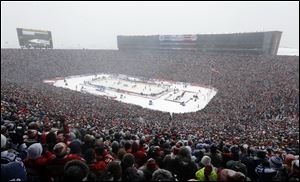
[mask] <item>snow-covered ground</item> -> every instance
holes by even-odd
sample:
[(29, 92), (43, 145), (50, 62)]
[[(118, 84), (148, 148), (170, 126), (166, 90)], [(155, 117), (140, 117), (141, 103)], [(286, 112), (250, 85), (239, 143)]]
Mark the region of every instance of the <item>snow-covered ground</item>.
[(134, 104), (149, 109), (173, 113), (180, 113), (195, 112), (203, 109), (216, 94), (218, 89), (187, 83), (162, 80), (158, 80), (148, 79), (129, 77), (125, 75), (92, 74), (94, 75), (80, 75), (63, 78), (57, 78), (49, 80), (44, 80), (45, 83), (52, 84), (57, 87), (60, 87), (77, 91), (101, 96), (105, 96), (111, 99), (130, 104)]
[(282, 47), (278, 49), (277, 55), (286, 55), (295, 56), (299, 56), (299, 51), (298, 49), (290, 48), (286, 48)]

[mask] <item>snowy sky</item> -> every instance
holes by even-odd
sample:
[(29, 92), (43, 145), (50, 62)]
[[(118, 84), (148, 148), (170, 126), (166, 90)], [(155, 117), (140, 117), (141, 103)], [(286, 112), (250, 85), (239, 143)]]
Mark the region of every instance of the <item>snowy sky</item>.
[(281, 43), (281, 47), (299, 48), (299, 2), (193, 2), (5, 2), (1, 1), (1, 48), (8, 47), (19, 47), (17, 38), (16, 27), (48, 30), (52, 31), (54, 48), (80, 48), (117, 49), (117, 44), (116, 35), (183, 34), (219, 33), (240, 32), (263, 31), (278, 30), (283, 32)]

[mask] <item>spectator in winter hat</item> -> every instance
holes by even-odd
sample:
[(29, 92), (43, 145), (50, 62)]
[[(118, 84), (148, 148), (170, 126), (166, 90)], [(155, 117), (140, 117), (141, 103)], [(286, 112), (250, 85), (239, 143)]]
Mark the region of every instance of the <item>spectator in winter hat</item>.
[(280, 157), (276, 156), (272, 156), (269, 160), (270, 166), (272, 168), (278, 170), (282, 167), (282, 159)]
[(208, 156), (203, 156), (201, 160), (201, 164), (205, 166), (210, 165), (211, 165), (211, 158)]
[(155, 171), (152, 175), (152, 181), (175, 181), (175, 179), (172, 175), (170, 171), (163, 169), (159, 169)]
[(71, 141), (70, 145), (69, 143), (70, 153), (65, 157), (68, 161), (71, 160), (75, 159), (84, 161), (84, 159), (82, 155), (81, 148), (81, 141), (77, 139), (72, 141)]
[(145, 165), (139, 168), (142, 172), (143, 171), (145, 179), (147, 180), (151, 180), (153, 172), (158, 169), (158, 167), (155, 160), (152, 158), (148, 159), (148, 160)]
[(35, 143), (33, 144), (28, 147), (28, 158), (31, 159), (35, 160), (36, 159), (40, 157), (42, 153), (43, 149), (42, 145), (39, 143)]
[(89, 173), (89, 169), (87, 165), (83, 162), (79, 160), (74, 160), (67, 162), (65, 166), (64, 167), (64, 177), (63, 175), (64, 181), (85, 181)]
[(181, 147), (178, 153), (178, 157), (179, 157), (185, 160), (190, 161), (191, 159), (191, 150), (189, 150), (189, 148), (185, 146)]
[(199, 143), (195, 146), (197, 147), (195, 148), (200, 150), (204, 148), (202, 143)]
[(271, 180), (278, 181), (287, 181), (288, 179), (288, 174), (287, 170), (283, 167), (282, 163), (282, 159), (280, 157), (276, 156), (272, 156), (269, 160), (270, 166), (271, 168), (276, 170), (277, 172), (276, 176)]
[(191, 155), (192, 152), (192, 148), (189, 146), (185, 146), (188, 150)]
[(81, 155), (81, 144), (82, 144), (80, 140), (76, 139), (77, 140), (73, 140), (69, 145), (71, 155), (72, 154), (76, 154)]
[(54, 146), (53, 151), (57, 158), (62, 158), (68, 154), (70, 150), (65, 143), (61, 142), (59, 143), (58, 143)]
[(28, 147), (28, 156), (26, 160), (24, 161), (27, 171), (27, 175), (28, 181), (39, 181), (46, 180), (45, 175), (45, 167), (47, 164), (47, 158), (41, 155), (44, 153), (42, 145), (39, 143), (35, 143)]

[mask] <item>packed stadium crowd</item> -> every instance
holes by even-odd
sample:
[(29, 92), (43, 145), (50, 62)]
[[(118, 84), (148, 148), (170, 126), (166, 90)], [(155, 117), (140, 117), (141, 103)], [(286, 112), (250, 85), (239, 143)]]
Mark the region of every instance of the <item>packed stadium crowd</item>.
[[(188, 52), (159, 52), (141, 51), (135, 52), (104, 50), (36, 50), (1, 49), (1, 177), (4, 181), (17, 180), (42, 181), (78, 180), (99, 181), (142, 181), (146, 180), (161, 181), (189, 180), (210, 181), (299, 181), (299, 56), (212, 55), (206, 55)], [(110, 73), (180, 81), (205, 85), (211, 85), (219, 91), (203, 110), (193, 113), (173, 114), (150, 110), (104, 98), (55, 87), (51, 85), (43, 83), (44, 79), (89, 73)]]

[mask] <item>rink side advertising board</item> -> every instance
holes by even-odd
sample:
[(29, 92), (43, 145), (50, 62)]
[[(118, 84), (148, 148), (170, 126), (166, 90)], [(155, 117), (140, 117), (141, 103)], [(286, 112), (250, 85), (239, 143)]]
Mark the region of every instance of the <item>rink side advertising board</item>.
[(53, 45), (51, 31), (43, 30), (27, 29), (21, 28), (17, 28), (17, 33), (20, 47), (23, 48), (48, 48), (52, 49), (53, 47)]

